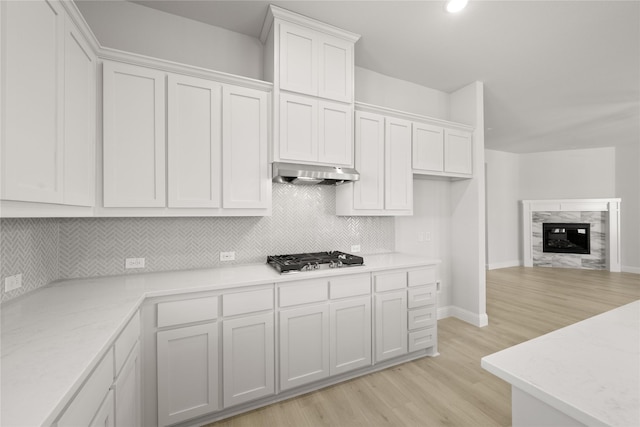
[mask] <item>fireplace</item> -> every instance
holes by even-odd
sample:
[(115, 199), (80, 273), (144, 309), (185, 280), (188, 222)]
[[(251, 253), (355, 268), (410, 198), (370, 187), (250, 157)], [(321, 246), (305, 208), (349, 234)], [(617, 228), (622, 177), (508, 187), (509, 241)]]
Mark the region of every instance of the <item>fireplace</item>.
[(543, 252), (560, 253), (586, 254), (590, 254), (590, 223), (543, 223)]

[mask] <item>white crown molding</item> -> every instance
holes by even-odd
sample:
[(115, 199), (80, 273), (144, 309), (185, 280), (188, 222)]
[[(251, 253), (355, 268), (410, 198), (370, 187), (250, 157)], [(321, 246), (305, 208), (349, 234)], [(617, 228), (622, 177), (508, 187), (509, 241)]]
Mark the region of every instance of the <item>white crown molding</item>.
[(360, 35), (347, 31), (302, 15), (281, 8), (270, 4), (264, 21), (260, 37), (260, 41), (264, 44), (270, 31), (274, 21), (276, 19), (304, 26), (308, 28), (346, 40), (355, 44), (360, 39)]
[(466, 124), (459, 123), (421, 115), (398, 110), (386, 107), (379, 106), (360, 102), (355, 102), (355, 110), (377, 114), (381, 114), (386, 116), (390, 116), (411, 121), (430, 124), (443, 127), (452, 128), (465, 131), (472, 132), (475, 128)]

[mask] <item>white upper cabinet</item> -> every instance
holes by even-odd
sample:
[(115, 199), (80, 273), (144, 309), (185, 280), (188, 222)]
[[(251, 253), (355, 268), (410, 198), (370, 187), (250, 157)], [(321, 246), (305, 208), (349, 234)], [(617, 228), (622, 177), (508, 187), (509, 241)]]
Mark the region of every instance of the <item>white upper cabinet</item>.
[(312, 162), (318, 160), (318, 101), (314, 98), (286, 93), (280, 93), (280, 136), (279, 140), (280, 152), (279, 158), (284, 161), (305, 161)]
[(413, 205), (413, 178), (411, 166), (411, 124), (409, 121), (392, 118), (386, 118), (385, 129), (385, 209), (390, 210), (411, 210)]
[(353, 99), (353, 50), (354, 42), (335, 37), (316, 30), (307, 28), (287, 22), (283, 22), (279, 24), (280, 32), (280, 50), (279, 65), (280, 89), (351, 103)]
[(65, 28), (65, 59), (64, 94), (64, 204), (86, 206), (93, 206), (95, 202), (95, 153), (96, 131), (95, 127), (96, 111), (96, 56), (84, 39), (75, 25), (67, 18)]
[(247, 88), (225, 86), (223, 90), (223, 116), (222, 120), (223, 134), (223, 208), (268, 208), (270, 201), (271, 182), (269, 178), (267, 151), (268, 120), (267, 93)]
[[(384, 210), (384, 193), (385, 189), (384, 178), (385, 174), (384, 147), (385, 140), (384, 127), (384, 116), (357, 111), (356, 116), (356, 169), (360, 174), (360, 180), (353, 183), (353, 208), (363, 210)], [(348, 187), (340, 187), (340, 191)]]
[(413, 210), (413, 178), (411, 166), (411, 122), (367, 111), (355, 111), (355, 139), (356, 169), (360, 174), (360, 179), (355, 182), (336, 186), (336, 215), (362, 216), (411, 215)]
[(469, 132), (446, 129), (444, 143), (444, 171), (450, 173), (468, 175), (472, 175), (472, 138)]
[[(268, 91), (227, 84), (204, 78), (194, 77), (118, 62), (104, 61), (104, 136), (103, 140), (104, 196), (104, 214), (121, 216), (144, 215), (158, 216), (163, 215), (268, 215), (271, 204), (268, 162)], [(158, 209), (136, 209), (132, 208), (162, 208)], [(167, 141), (167, 149), (165, 154), (165, 137)], [(113, 210), (108, 208), (127, 208)]]
[(157, 70), (126, 64), (105, 61), (103, 67), (103, 104), (104, 126), (103, 146), (104, 188), (104, 207), (165, 207), (165, 73)]
[(458, 178), (471, 178), (473, 173), (472, 166), (472, 134), (470, 130), (447, 127), (417, 122), (413, 123), (412, 164), (414, 174), (431, 175)]
[(318, 86), (319, 34), (315, 31), (310, 30), (290, 23), (282, 23), (280, 26), (280, 58), (279, 62), (280, 76), (280, 88), (291, 91), (312, 95), (318, 95)]
[(346, 105), (328, 101), (320, 100), (318, 106), (319, 121), (318, 126), (319, 133), (318, 138), (318, 162), (333, 165), (349, 166), (353, 164), (353, 112), (352, 108)]
[(413, 123), (412, 164), (414, 170), (444, 172), (444, 129), (441, 127), (418, 123)]
[(168, 207), (199, 208), (218, 208), (221, 204), (221, 140), (222, 136), (221, 119), (222, 87), (219, 83), (187, 76), (169, 75), (168, 80)]
[(2, 91), (3, 130), (2, 147), (2, 200), (63, 204), (81, 206), (94, 205), (95, 90), (95, 55), (58, 1), (30, 1), (26, 2), (4, 2), (0, 3), (2, 24)]
[(319, 81), (318, 96), (325, 98), (346, 102), (351, 102), (353, 99), (353, 91), (354, 43), (335, 37), (324, 35), (319, 39)]
[(282, 92), (280, 96), (280, 136), (279, 140), (280, 154), (279, 158), (283, 161), (314, 163), (338, 166), (353, 166), (353, 159), (352, 108), (348, 105), (331, 101), (317, 99), (312, 97)]

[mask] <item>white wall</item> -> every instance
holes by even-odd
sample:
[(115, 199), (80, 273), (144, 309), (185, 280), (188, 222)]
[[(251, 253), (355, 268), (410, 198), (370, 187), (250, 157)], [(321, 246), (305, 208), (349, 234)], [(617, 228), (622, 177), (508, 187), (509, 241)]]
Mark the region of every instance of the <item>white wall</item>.
[(78, 8), (93, 31), (100, 44), (106, 47), (127, 51), (149, 56), (262, 80), (263, 48), (259, 39), (153, 9), (126, 1), (76, 1)]
[(520, 180), (519, 155), (517, 154), (485, 149), (486, 181), (486, 209), (487, 257), (487, 269), (493, 269), (521, 265), (522, 254), (519, 236), (521, 232), (520, 228), (519, 201)]
[(520, 172), (520, 198), (525, 199), (595, 198), (608, 198), (615, 197), (615, 147), (601, 148), (521, 154), (519, 166)]
[(640, 143), (633, 143), (616, 147), (616, 173), (615, 177), (616, 197), (622, 198), (621, 209), (621, 259), (622, 271), (632, 272), (640, 274)]
[(447, 120), (449, 119), (449, 94), (444, 92), (394, 78), (360, 67), (355, 67), (355, 97), (356, 101), (374, 105), (382, 106), (406, 112)]
[(451, 120), (474, 126), (473, 139), (473, 178), (451, 182), (451, 241), (456, 243), (452, 248), (452, 315), (478, 326), (485, 326), (489, 323), (486, 311), (485, 238), (485, 186), (484, 163), (484, 87), (482, 82), (475, 82), (456, 91), (451, 95), (450, 114)]
[(397, 251), (421, 255), (429, 259), (437, 259), (442, 261), (439, 267), (439, 277), (441, 281), (441, 290), (438, 296), (438, 307), (447, 307), (452, 305), (451, 276), (451, 237), (450, 182), (441, 180), (414, 179), (414, 215), (409, 217), (397, 217), (395, 224), (395, 247)]

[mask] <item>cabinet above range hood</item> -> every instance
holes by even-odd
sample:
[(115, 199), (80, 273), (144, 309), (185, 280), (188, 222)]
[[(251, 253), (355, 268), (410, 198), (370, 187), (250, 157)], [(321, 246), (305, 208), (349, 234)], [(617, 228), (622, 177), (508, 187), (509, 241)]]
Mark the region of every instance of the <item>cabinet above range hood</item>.
[(274, 162), (272, 172), (273, 182), (280, 183), (287, 183), (301, 185), (336, 185), (359, 180), (360, 175), (354, 168), (346, 168), (327, 166), (296, 164)]

